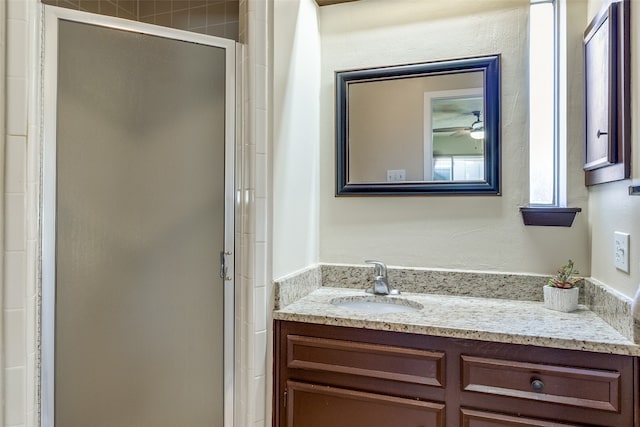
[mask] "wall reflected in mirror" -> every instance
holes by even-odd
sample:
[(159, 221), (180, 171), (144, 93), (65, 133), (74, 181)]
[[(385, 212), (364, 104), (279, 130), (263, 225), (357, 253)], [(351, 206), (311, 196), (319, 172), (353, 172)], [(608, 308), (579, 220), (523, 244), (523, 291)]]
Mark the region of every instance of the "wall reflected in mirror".
[(499, 194), (499, 56), (492, 56), (336, 72), (337, 194), (470, 193)]

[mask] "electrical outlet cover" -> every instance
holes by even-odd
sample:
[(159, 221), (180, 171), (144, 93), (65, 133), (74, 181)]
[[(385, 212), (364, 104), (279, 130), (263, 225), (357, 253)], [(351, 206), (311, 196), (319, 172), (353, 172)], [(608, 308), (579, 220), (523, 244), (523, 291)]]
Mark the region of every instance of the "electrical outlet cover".
[(615, 232), (614, 235), (614, 264), (616, 268), (622, 271), (629, 273), (629, 233)]
[(387, 170), (387, 182), (392, 182), (405, 181), (406, 179), (406, 172), (403, 168), (402, 170)]

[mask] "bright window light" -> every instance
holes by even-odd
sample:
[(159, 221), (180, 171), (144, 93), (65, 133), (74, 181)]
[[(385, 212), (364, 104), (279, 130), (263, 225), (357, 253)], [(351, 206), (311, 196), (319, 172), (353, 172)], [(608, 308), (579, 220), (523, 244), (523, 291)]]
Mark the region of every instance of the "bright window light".
[(440, 156), (434, 157), (433, 164), (433, 181), (471, 181), (475, 180), (480, 181), (484, 180), (484, 156)]
[(530, 63), (529, 73), (530, 105), (530, 205), (557, 205), (557, 158), (555, 122), (556, 115), (555, 88), (555, 6), (553, 1), (532, 1), (530, 8), (530, 51), (529, 55)]

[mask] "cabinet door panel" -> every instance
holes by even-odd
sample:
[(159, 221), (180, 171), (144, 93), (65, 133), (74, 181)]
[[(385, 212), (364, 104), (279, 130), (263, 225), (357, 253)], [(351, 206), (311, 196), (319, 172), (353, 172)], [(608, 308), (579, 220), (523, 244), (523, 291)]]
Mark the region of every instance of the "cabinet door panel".
[(567, 424), (550, 421), (538, 420), (530, 418), (517, 417), (507, 415), (473, 410), (461, 408), (461, 427), (580, 427), (575, 424)]
[(333, 387), (287, 381), (287, 427), (351, 427), (356, 426), (379, 427), (445, 427), (444, 404), (407, 399), (372, 393), (363, 392)]

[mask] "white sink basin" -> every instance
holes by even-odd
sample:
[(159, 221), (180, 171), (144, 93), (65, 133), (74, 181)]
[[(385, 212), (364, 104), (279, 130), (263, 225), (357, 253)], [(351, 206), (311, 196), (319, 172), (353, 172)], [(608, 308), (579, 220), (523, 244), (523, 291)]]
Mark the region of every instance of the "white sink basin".
[(382, 314), (393, 313), (404, 313), (420, 311), (423, 307), (421, 304), (401, 298), (377, 297), (348, 297), (338, 298), (331, 300), (331, 304), (345, 309), (357, 312)]

